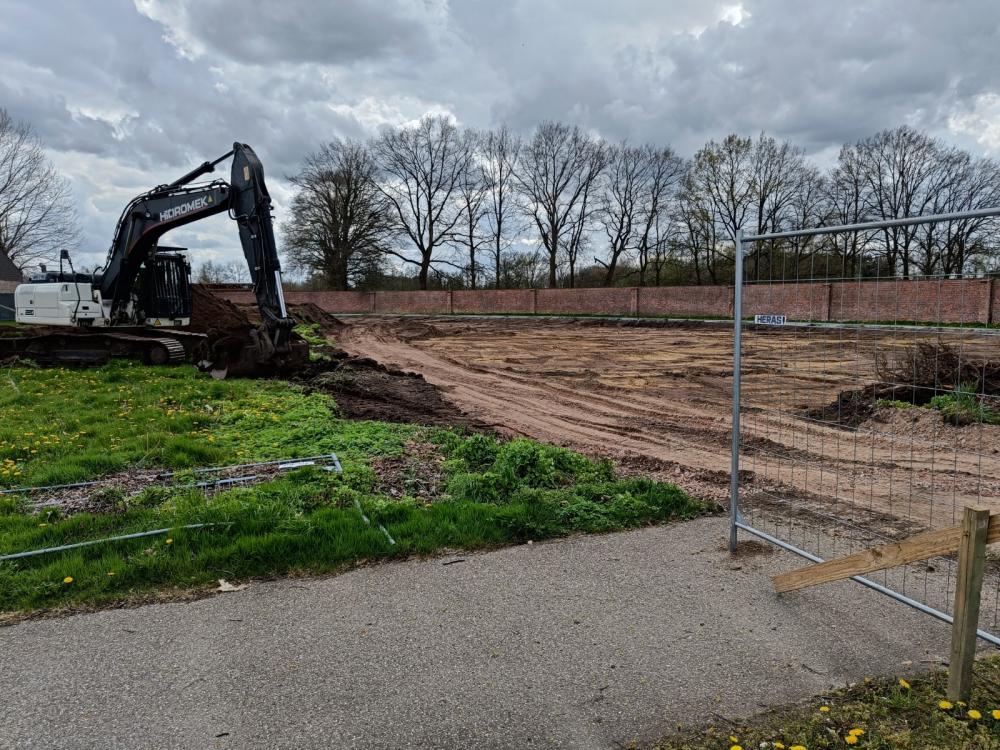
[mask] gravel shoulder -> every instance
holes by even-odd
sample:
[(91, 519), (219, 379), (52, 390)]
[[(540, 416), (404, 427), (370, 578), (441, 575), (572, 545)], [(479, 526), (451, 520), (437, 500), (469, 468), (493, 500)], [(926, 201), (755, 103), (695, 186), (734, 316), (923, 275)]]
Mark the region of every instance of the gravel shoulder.
[(209, 599), (27, 622), (0, 630), (0, 747), (91, 748), (605, 748), (648, 742), (684, 726), (751, 714), (770, 705), (799, 700), (874, 673), (900, 675), (938, 663), (948, 648), (948, 628), (850, 582), (776, 597), (767, 576), (798, 561), (778, 552), (753, 551), (734, 560), (722, 549), (725, 519), (714, 517), (669, 526), (514, 547), (486, 553), (373, 566), (335, 577), (265, 583)]

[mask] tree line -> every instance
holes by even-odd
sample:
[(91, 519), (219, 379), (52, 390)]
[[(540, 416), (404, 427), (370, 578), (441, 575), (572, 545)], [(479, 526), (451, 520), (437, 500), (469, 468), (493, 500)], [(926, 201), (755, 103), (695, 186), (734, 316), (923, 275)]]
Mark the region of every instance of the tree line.
[[(710, 140), (689, 159), (665, 145), (610, 143), (573, 125), (544, 121), (526, 138), (504, 127), (483, 131), (459, 128), (447, 117), (427, 116), (414, 126), (387, 128), (368, 142), (334, 139), (306, 157), (300, 171), (290, 179), (296, 191), (282, 228), (288, 265), (310, 277), (310, 284), (327, 288), (485, 288), (722, 283), (732, 279), (735, 230), (756, 233), (1000, 206), (1000, 166), (903, 125), (843, 146), (832, 169), (822, 170), (808, 161), (802, 148), (766, 135)], [(990, 271), (997, 252), (997, 220), (982, 218), (755, 244), (746, 267), (751, 278), (828, 278), (876, 272), (892, 275), (947, 274)]]
[[(291, 181), (295, 194), (280, 226), (287, 265), (308, 279), (307, 284), (325, 288), (489, 288), (727, 283), (733, 276), (735, 230), (758, 234), (799, 228), (1000, 206), (1000, 165), (993, 159), (978, 157), (904, 125), (843, 146), (832, 168), (821, 169), (807, 159), (803, 149), (765, 134), (711, 140), (687, 159), (665, 145), (609, 142), (576, 126), (546, 121), (525, 137), (503, 127), (487, 130), (460, 128), (448, 117), (429, 116), (410, 126), (386, 128), (369, 141), (334, 139), (307, 155)], [(997, 219), (990, 217), (752, 244), (746, 268), (749, 278), (827, 278), (880, 274), (901, 276), (993, 272), (998, 254)], [(79, 232), (68, 183), (57, 172), (31, 128), (0, 109), (0, 250), (24, 269), (78, 244)], [(202, 280), (243, 281), (247, 273), (240, 263), (207, 264), (198, 271)]]

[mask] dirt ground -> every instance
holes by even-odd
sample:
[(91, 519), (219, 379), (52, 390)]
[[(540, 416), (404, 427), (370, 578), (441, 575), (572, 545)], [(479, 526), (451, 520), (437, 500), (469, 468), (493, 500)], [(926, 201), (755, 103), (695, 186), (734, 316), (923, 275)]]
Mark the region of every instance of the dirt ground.
[[(347, 352), (419, 374), (470, 417), (507, 434), (528, 436), (618, 460), (622, 467), (673, 481), (699, 497), (723, 502), (727, 499), (731, 442), (732, 334), (728, 326), (696, 323), (631, 326), (589, 320), (379, 317), (346, 319), (335, 340)], [(966, 503), (1000, 507), (1000, 425), (951, 426), (931, 409), (899, 409), (872, 405), (855, 425), (835, 419), (840, 394), (876, 382), (876, 361), (905, 352), (919, 333), (804, 329), (751, 329), (744, 334), (743, 389), (743, 457), (745, 509), (845, 519), (887, 536), (953, 524)], [(997, 337), (949, 333), (965, 356), (998, 356)]]

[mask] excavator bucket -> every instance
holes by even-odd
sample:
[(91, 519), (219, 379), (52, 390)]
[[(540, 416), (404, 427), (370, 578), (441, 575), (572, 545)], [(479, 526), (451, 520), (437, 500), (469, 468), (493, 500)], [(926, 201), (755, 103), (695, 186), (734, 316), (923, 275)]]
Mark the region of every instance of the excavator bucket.
[(309, 361), (309, 344), (297, 335), (293, 335), (284, 350), (278, 351), (272, 347), (266, 334), (259, 329), (252, 329), (248, 338), (231, 334), (216, 337), (209, 342), (207, 356), (198, 362), (198, 367), (217, 379), (236, 377), (251, 378), (290, 374), (304, 367)]

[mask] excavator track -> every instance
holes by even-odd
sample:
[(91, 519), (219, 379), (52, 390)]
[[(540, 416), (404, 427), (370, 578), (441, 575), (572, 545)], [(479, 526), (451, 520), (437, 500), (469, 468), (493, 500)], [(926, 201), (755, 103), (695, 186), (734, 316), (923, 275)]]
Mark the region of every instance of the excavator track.
[(142, 359), (146, 364), (160, 365), (179, 364), (184, 362), (187, 358), (187, 353), (183, 344), (173, 338), (145, 336), (114, 332), (102, 334), (107, 339), (114, 342), (119, 342), (128, 347), (132, 347), (142, 352)]
[(166, 336), (162, 330), (134, 329), (130, 332), (97, 330), (85, 332), (63, 330), (53, 328), (43, 331), (0, 337), (0, 359), (8, 357), (20, 357), (33, 360), (42, 365), (73, 366), (93, 366), (103, 364), (113, 357), (137, 359), (150, 365), (170, 365), (193, 361), (199, 348), (204, 346), (206, 336), (189, 332), (172, 332)]

